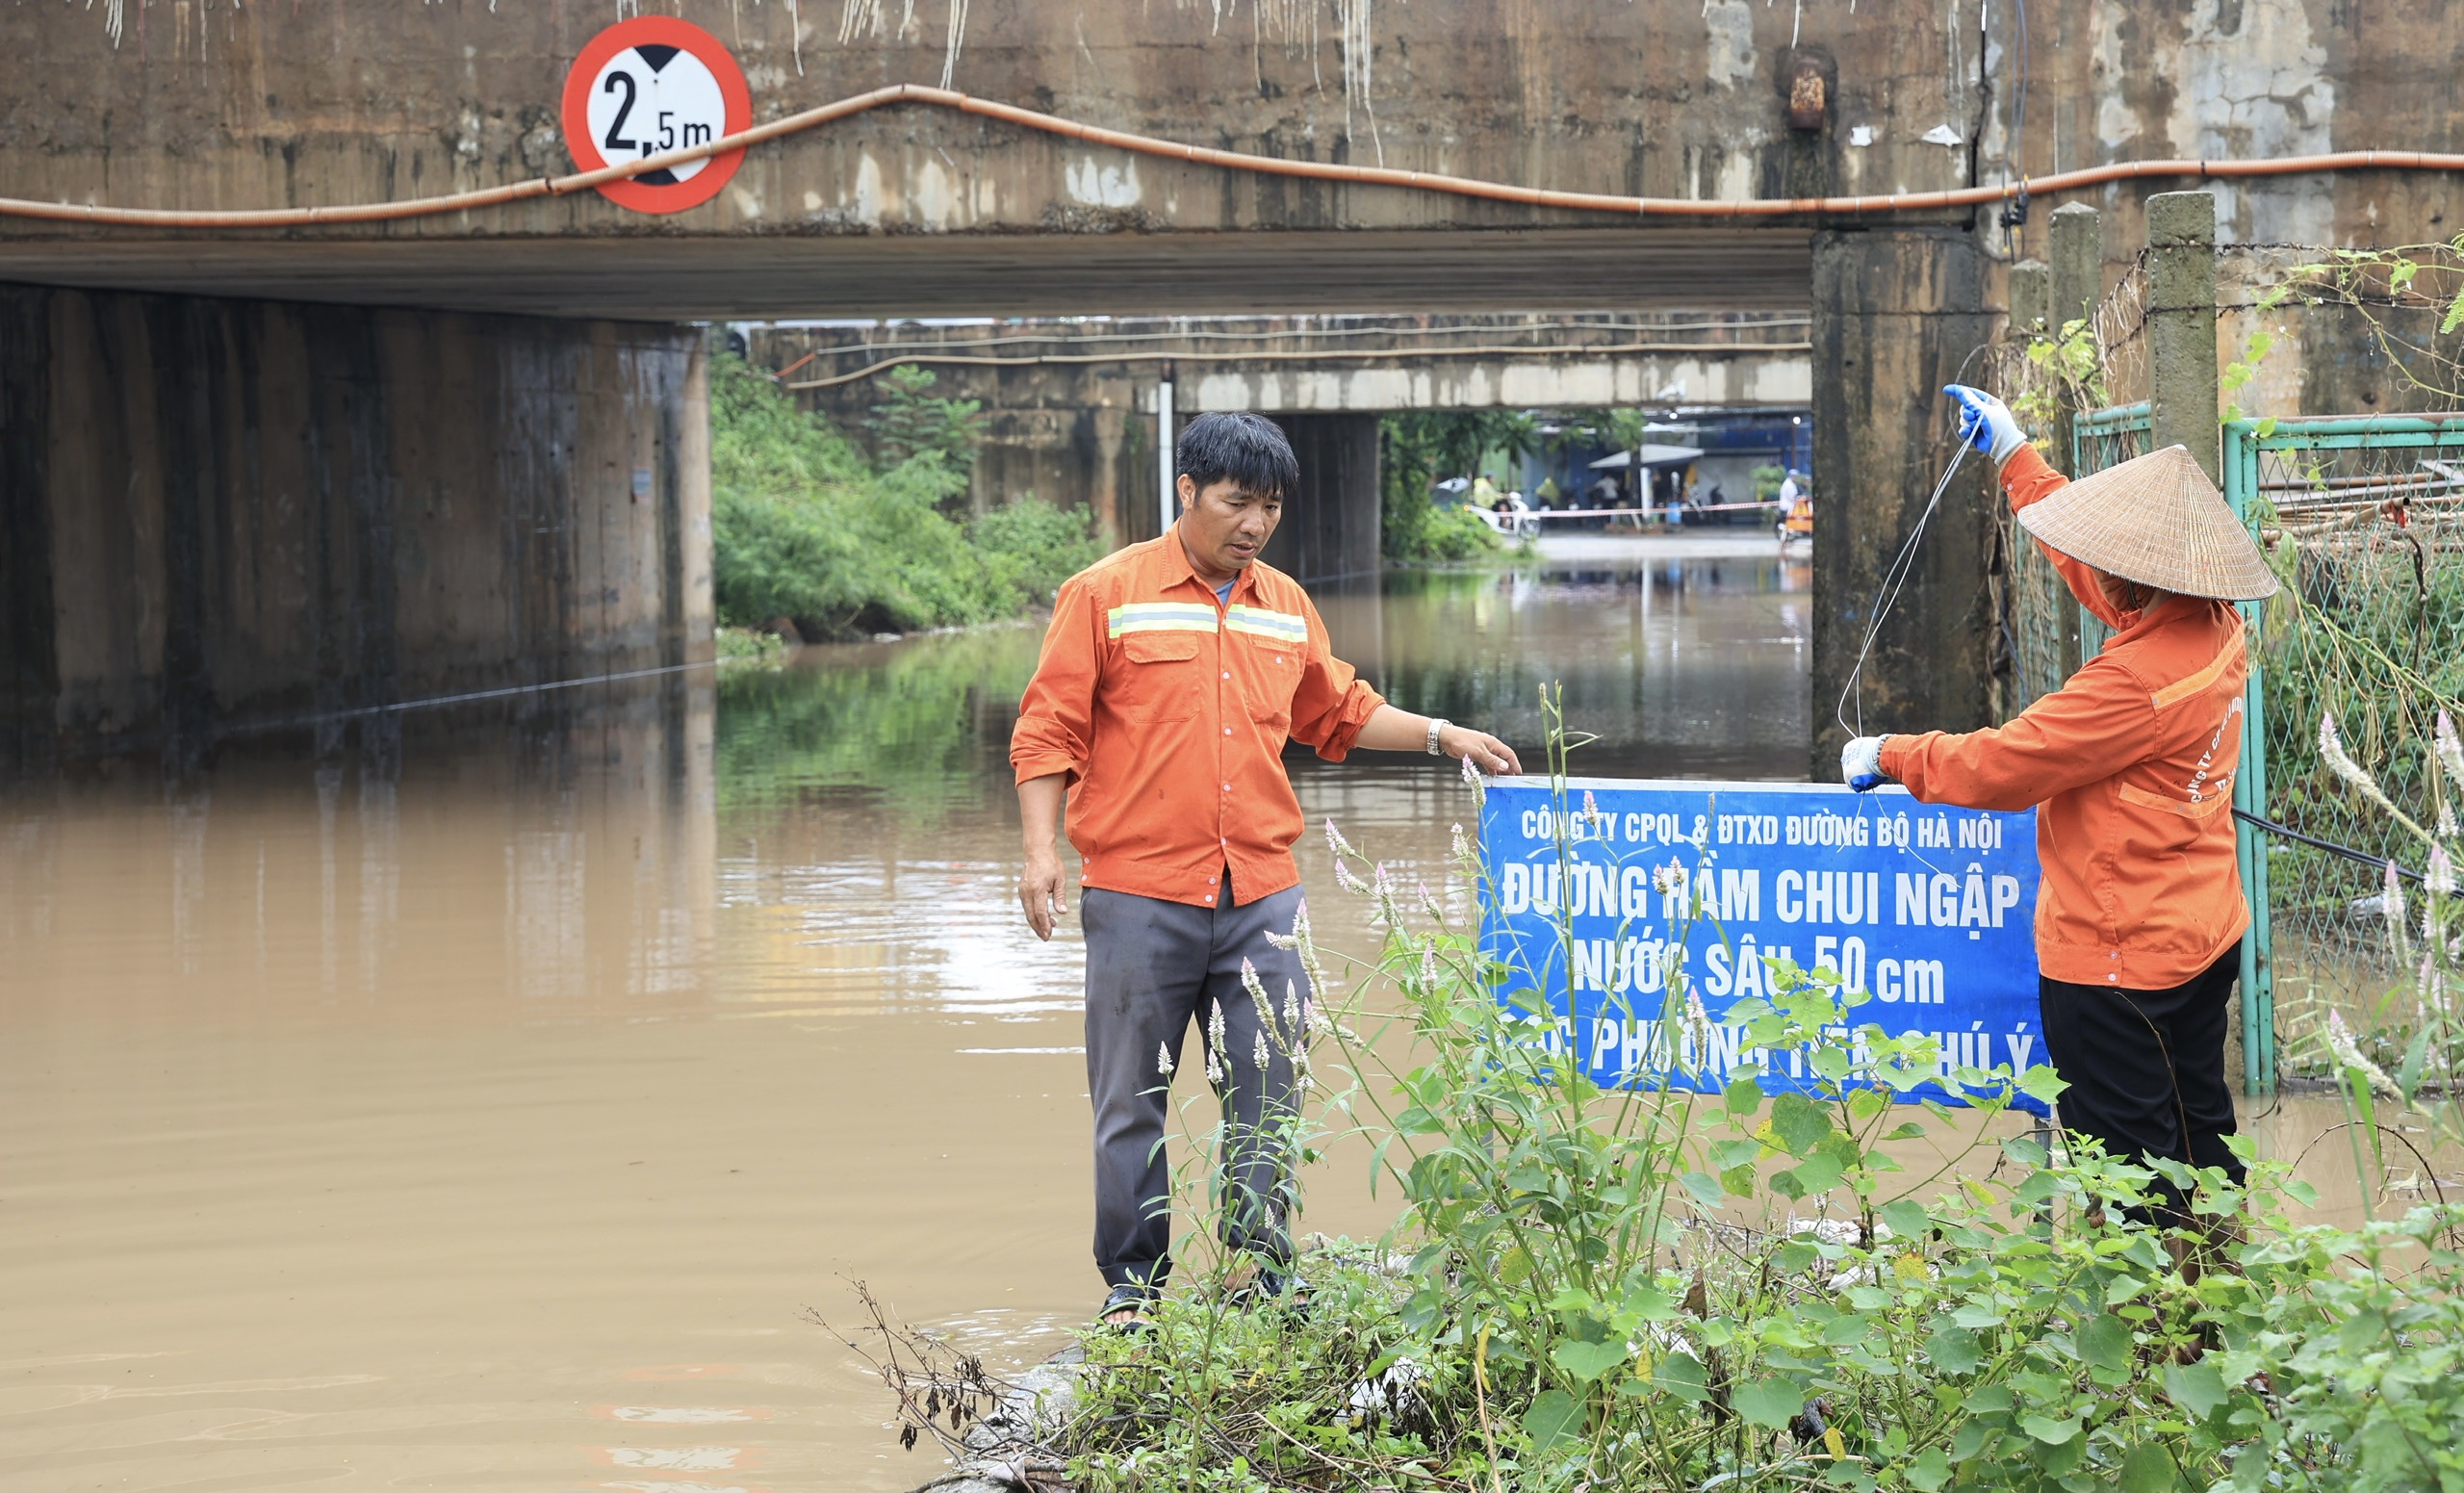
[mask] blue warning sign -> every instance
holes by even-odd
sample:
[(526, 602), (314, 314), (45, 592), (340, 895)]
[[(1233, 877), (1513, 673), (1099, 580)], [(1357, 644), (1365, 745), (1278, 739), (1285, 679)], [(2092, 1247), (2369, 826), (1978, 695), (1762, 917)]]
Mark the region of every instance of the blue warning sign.
[[(1859, 796), (1838, 785), (1574, 779), (1559, 792), (1544, 779), (1503, 779), (1488, 786), (1481, 817), (1483, 954), (1508, 970), (1499, 996), (1538, 990), (1557, 1017), (1550, 1041), (1607, 1087), (1670, 1085), (1716, 1093), (1737, 1068), (1759, 1066), (1776, 1085), (1812, 1082), (1803, 1052), (1756, 1051), (1742, 1023), (1724, 1019), (1739, 1001), (1770, 994), (1775, 960), (1831, 973), (1842, 988), (1871, 996), (1851, 1010), (1841, 1043), (1868, 1024), (1892, 1037), (1922, 1031), (1938, 1040), (1938, 1077), (1907, 1096), (1966, 1103), (1949, 1075), (1960, 1067), (2019, 1073), (2044, 1062), (2032, 927), (2039, 877), (2034, 815), (1923, 806), (1895, 786)], [(2043, 1103), (2020, 1094), (2014, 1107), (2043, 1114)]]

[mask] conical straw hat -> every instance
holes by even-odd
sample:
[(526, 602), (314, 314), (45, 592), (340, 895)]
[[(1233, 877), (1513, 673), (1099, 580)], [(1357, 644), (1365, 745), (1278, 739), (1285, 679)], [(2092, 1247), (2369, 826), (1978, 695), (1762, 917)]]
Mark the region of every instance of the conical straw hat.
[(2253, 540), (2186, 448), (2176, 445), (2130, 460), (2069, 483), (2047, 498), (2017, 510), (2018, 523), (2048, 547), (2125, 579), (2178, 594), (2234, 601), (2254, 601), (2272, 595), (2279, 587)]

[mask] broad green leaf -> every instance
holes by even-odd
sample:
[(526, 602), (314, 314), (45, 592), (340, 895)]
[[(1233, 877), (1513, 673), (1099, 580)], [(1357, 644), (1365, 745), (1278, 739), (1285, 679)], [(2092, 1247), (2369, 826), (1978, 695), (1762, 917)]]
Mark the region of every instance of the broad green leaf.
[(2150, 1441), (2134, 1448), (2124, 1459), (2118, 1473), (2118, 1482), (2122, 1493), (2169, 1493), (2177, 1481), (2177, 1471), (2173, 1457), (2162, 1443)]
[(1980, 1421), (1970, 1420), (1961, 1426), (1948, 1452), (1948, 1459), (1955, 1462), (1964, 1462), (1978, 1454), (1993, 1434), (1993, 1429)]
[(2113, 1316), (2100, 1314), (2082, 1322), (2074, 1335), (2074, 1341), (2082, 1358), (2092, 1366), (2110, 1369), (2124, 1369), (2130, 1365), (2132, 1354), (2132, 1334), (2124, 1324)]
[(1751, 1075), (1732, 1080), (1723, 1092), (1723, 1102), (1730, 1113), (1740, 1115), (1751, 1114), (1760, 1105), (1762, 1094), (1758, 1079)]
[(1828, 1155), (1816, 1155), (1805, 1161), (1790, 1171), (1777, 1174), (1772, 1180), (1773, 1189), (1784, 1191), (1783, 1179), (1793, 1182), (1795, 1189), (1789, 1196), (1800, 1197), (1820, 1195), (1838, 1185), (1845, 1171), (1837, 1158)]
[(1587, 1383), (1625, 1362), (1629, 1355), (1625, 1344), (1616, 1342), (1597, 1343), (1563, 1341), (1552, 1351), (1551, 1357), (1560, 1368), (1578, 1380)]
[(1830, 1116), (1822, 1106), (1802, 1094), (1789, 1093), (1779, 1095), (1772, 1103), (1771, 1127), (1782, 1147), (1794, 1156), (1810, 1156), (1835, 1131)]
[(1717, 1208), (1725, 1202), (1725, 1196), (1718, 1180), (1699, 1171), (1686, 1171), (1680, 1179), (1681, 1183), (1693, 1198), (1707, 1208)]
[(2061, 1443), (2047, 1443), (2031, 1438), (2029, 1446), (2032, 1458), (2048, 1477), (2058, 1480), (2072, 1472), (2083, 1459), (2087, 1439), (2084, 1435), (2075, 1435)]
[(1871, 1333), (1871, 1324), (1864, 1316), (1855, 1313), (1840, 1315), (1825, 1326), (1820, 1334), (1820, 1340), (1829, 1347), (1846, 1347), (1864, 1340)]
[(1973, 1334), (1960, 1328), (1943, 1327), (1927, 1337), (1925, 1348), (1928, 1359), (1939, 1371), (1954, 1374), (1971, 1373), (1981, 1361), (1981, 1351)]
[(1806, 1402), (1802, 1388), (1786, 1378), (1771, 1377), (1742, 1386), (1732, 1394), (1732, 1406), (1749, 1422), (1775, 1429), (1784, 1429), (1802, 1412)]
[(1644, 1322), (1666, 1321), (1678, 1313), (1678, 1305), (1666, 1292), (1655, 1285), (1641, 1284), (1629, 1289), (1623, 1296), (1620, 1304), (1624, 1310)]
[(1912, 1199), (1902, 1198), (1887, 1204), (1879, 1210), (1879, 1219), (1898, 1237), (1911, 1240), (1921, 1240), (1931, 1231), (1931, 1221), (1924, 1208)]
[(1716, 1170), (1724, 1171), (1742, 1166), (1750, 1166), (1760, 1158), (1763, 1148), (1761, 1141), (1755, 1139), (1733, 1139), (1715, 1142), (1708, 1148), (1708, 1156)]
[(2055, 1103), (2068, 1085), (2057, 1075), (2053, 1068), (2047, 1065), (2035, 1065), (2017, 1077), (2016, 1086), (2021, 1093), (2049, 1105)]
[(1523, 1417), (1524, 1431), (1535, 1454), (1544, 1454), (1559, 1441), (1578, 1432), (1582, 1414), (1581, 1403), (1563, 1390), (1553, 1388), (1542, 1391)]
[(2168, 1394), (2194, 1418), (2203, 1418), (2226, 1402), (2228, 1393), (2216, 1365), (2203, 1360), (2190, 1365), (2167, 1365), (2163, 1376)]
[(2033, 1438), (2048, 1445), (2060, 1445), (2067, 1442), (2079, 1434), (2082, 1423), (2075, 1417), (2058, 1419), (2037, 1414), (2020, 1416), (2019, 1427)]
[(2030, 1172), (2013, 1193), (2014, 1201), (2022, 1204), (2032, 1204), (2043, 1201), (2059, 1195), (2061, 1188), (2060, 1178), (2050, 1171), (2040, 1171)]
[(1672, 1351), (1656, 1364), (1651, 1383), (1667, 1393), (1695, 1403), (1705, 1403), (1709, 1399), (1705, 1369), (1701, 1362), (1688, 1353)]
[(2004, 1320), (2004, 1313), (1991, 1303), (1970, 1301), (1961, 1305), (1952, 1312), (1953, 1320), (1961, 1326), (1970, 1328), (1982, 1328), (1997, 1326)]
[(1949, 1459), (1940, 1448), (1929, 1448), (1906, 1466), (1904, 1476), (1909, 1484), (1923, 1493), (1936, 1493), (1949, 1479), (1951, 1470)]
[(2339, 1345), (2348, 1353), (2359, 1355), (2373, 1350), (2387, 1333), (2387, 1320), (2376, 1311), (2365, 1310), (2354, 1313), (2343, 1324), (2338, 1332)]

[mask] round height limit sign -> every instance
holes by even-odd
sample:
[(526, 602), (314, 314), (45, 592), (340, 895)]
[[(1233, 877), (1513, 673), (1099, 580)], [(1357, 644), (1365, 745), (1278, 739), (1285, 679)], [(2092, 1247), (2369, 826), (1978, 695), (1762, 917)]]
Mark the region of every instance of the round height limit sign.
[[(640, 16), (615, 24), (595, 36), (576, 60), (564, 85), (561, 114), (568, 150), (582, 171), (635, 162), (704, 144), (751, 126), (750, 93), (740, 68), (718, 39), (698, 26), (666, 16)], [(636, 211), (663, 215), (698, 206), (713, 197), (739, 167), (744, 152), (735, 150), (602, 184), (597, 189), (610, 200)]]

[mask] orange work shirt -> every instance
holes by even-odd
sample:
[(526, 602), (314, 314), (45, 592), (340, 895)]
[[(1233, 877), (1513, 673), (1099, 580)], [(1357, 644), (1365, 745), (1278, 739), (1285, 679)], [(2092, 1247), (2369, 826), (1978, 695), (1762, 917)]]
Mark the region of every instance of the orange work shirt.
[(1192, 570), (1175, 527), (1161, 538), (1119, 551), (1064, 583), (1013, 736), (1011, 757), (1018, 783), (1061, 772), (1069, 790), (1065, 831), (1083, 859), (1082, 886), (1199, 906), (1215, 905), (1227, 865), (1235, 903), (1245, 904), (1298, 883), (1291, 848), (1305, 824), (1280, 758), (1288, 738), (1311, 746), (1325, 759), (1342, 760), (1383, 699), (1331, 653), (1324, 626), (1299, 583), (1262, 562), (1245, 568), (1224, 600)]
[[(2250, 916), (2238, 872), (2230, 792), (2241, 751), (2247, 666), (2243, 618), (2231, 603), (2175, 595), (2145, 611), (2117, 612), (2104, 595), (2092, 568), (2040, 545), (2083, 605), (2116, 631), (2100, 652), (2066, 682), (2001, 728), (1969, 733), (1893, 735), (1881, 750), (1881, 767), (1919, 800), (2004, 811), (2037, 806), (2041, 879), (2034, 931), (2042, 973), (2056, 981), (2153, 990), (2181, 986), (2212, 965), (2246, 929)], [(2046, 497), (2066, 483), (2025, 445), (2003, 466), (2002, 478), (2015, 511)]]

